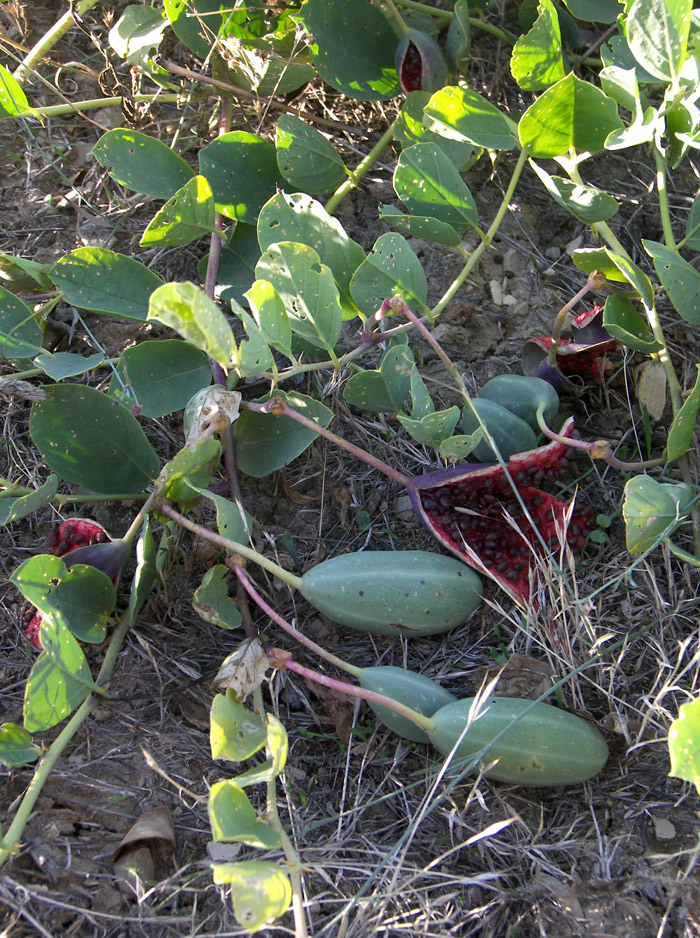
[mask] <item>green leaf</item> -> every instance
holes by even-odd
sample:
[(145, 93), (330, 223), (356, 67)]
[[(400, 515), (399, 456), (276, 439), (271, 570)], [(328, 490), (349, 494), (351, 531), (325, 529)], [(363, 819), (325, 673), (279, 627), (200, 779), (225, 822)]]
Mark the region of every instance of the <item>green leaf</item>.
[(463, 72), (468, 65), (471, 48), (471, 29), (468, 0), (456, 0), (452, 18), (449, 25), (445, 45), (445, 53), (450, 72)]
[(235, 342), (231, 328), (226, 318), (214, 301), (208, 298), (204, 292), (192, 282), (168, 283), (155, 290), (151, 296), (147, 316), (148, 320), (158, 320), (180, 334), (184, 339), (203, 351), (211, 358), (224, 367), (228, 365), (234, 353)]
[(397, 419), (415, 441), (423, 445), (437, 448), (452, 435), (460, 417), (460, 407), (454, 406), (442, 411), (437, 411), (426, 415), (419, 419), (410, 418), (398, 412)]
[(668, 462), (672, 462), (684, 455), (690, 447), (696, 425), (698, 410), (700, 406), (700, 370), (694, 387), (684, 402), (674, 419), (667, 438), (667, 450), (666, 457)]
[(350, 286), (352, 295), (357, 305), (365, 314), (370, 315), (376, 311), (385, 299), (397, 293), (401, 294), (409, 307), (417, 306), (425, 310), (427, 299), (427, 280), (422, 264), (412, 249), (401, 235), (393, 233), (385, 233), (377, 240), (371, 253), (353, 275)]
[(43, 335), (42, 329), (31, 310), (23, 301), (0, 286), (0, 357), (12, 360), (27, 358), (33, 358), (42, 351), (41, 346)]
[(40, 626), (40, 639), (44, 649), (34, 663), (25, 687), (24, 710), (24, 727), (29, 733), (48, 730), (70, 715), (90, 694), (94, 686), (85, 656), (77, 641), (67, 629), (45, 618)]
[(257, 784), (266, 783), (274, 777), (273, 772), (273, 763), (271, 759), (266, 759), (264, 762), (254, 766), (245, 772), (235, 776), (234, 781), (242, 788)]
[(219, 564), (209, 569), (205, 575), (200, 585), (193, 594), (192, 605), (196, 612), (206, 621), (224, 629), (231, 630), (239, 628), (242, 623), (241, 614), (234, 600), (229, 597), (226, 580), (230, 571), (225, 565)]
[(0, 251), (0, 279), (14, 290), (31, 291), (38, 289), (49, 291), (53, 288), (48, 275), (51, 265), (36, 262)]
[(454, 463), (462, 461), (468, 457), (478, 445), (481, 441), (483, 437), (483, 430), (480, 428), (472, 434), (452, 436), (443, 441), (438, 448), (440, 455), (444, 458)]
[(624, 127), (617, 113), (617, 104), (595, 86), (570, 73), (545, 91), (523, 114), (518, 128), (521, 144), (532, 158), (544, 159), (567, 155), (572, 149), (579, 153), (597, 153), (604, 149), (607, 136), (612, 132)]
[(128, 412), (102, 393), (83, 385), (67, 384), (46, 388), (46, 400), (33, 404), (30, 421), (30, 436), (49, 467), (63, 479), (81, 486), (89, 491), (109, 495), (141, 493), (159, 473), (160, 460), (145, 436), (137, 420)]
[(128, 609), (131, 617), (131, 621), (135, 621), (136, 617), (155, 585), (160, 579), (157, 569), (155, 544), (149, 518), (145, 518), (136, 546), (136, 556), (137, 564), (132, 581)]
[(343, 397), (351, 405), (376, 413), (396, 413), (409, 393), (412, 374), (415, 370), (415, 360), (408, 346), (401, 345), (389, 348), (383, 356), (378, 370), (365, 371), (354, 375), (347, 382), (343, 390)]
[[(243, 473), (255, 478), (263, 477), (288, 464), (317, 439), (317, 434), (288, 417), (277, 417), (243, 410), (234, 427), (239, 467)], [(275, 396), (283, 397), (289, 404), (304, 415), (324, 427), (328, 426), (333, 416), (332, 412), (321, 403), (301, 394), (291, 393), (284, 395), (277, 391)]]
[(321, 262), (330, 268), (340, 293), (344, 319), (351, 319), (359, 313), (350, 293), (350, 281), (353, 274), (365, 258), (365, 252), (358, 243), (349, 238), (339, 221), (328, 214), (320, 203), (304, 193), (288, 194), (280, 191), (261, 210), (258, 220), (258, 238), (261, 249), (265, 251), (273, 244), (283, 241), (299, 242), (310, 246), (317, 252)]
[(247, 710), (236, 698), (232, 691), (228, 690), (225, 694), (217, 694), (212, 703), (210, 714), (210, 742), (213, 759), (223, 759), (234, 762), (244, 761), (264, 747), (267, 739), (267, 728), (260, 716)]
[(627, 282), (627, 278), (611, 259), (605, 248), (586, 248), (575, 250), (572, 254), (572, 260), (578, 268), (587, 274), (597, 270), (604, 274), (608, 280), (616, 282)]
[(461, 237), (452, 226), (432, 217), (406, 215), (390, 205), (380, 205), (379, 218), (406, 235), (417, 237), (430, 242), (452, 247), (458, 246), (461, 242)]
[(39, 753), (38, 748), (32, 745), (30, 734), (23, 728), (11, 723), (3, 723), (0, 727), (0, 762), (9, 767), (18, 767), (37, 760)]
[[(255, 227), (247, 224), (236, 224), (235, 227), (221, 253), (217, 270), (218, 293), (222, 302), (243, 304), (244, 294), (255, 278), (255, 268), (261, 253)], [(208, 254), (200, 260), (197, 270), (203, 282), (206, 278), (206, 273), (208, 262)]]
[(69, 304), (96, 312), (117, 315), (128, 319), (146, 321), (150, 295), (164, 283), (159, 277), (139, 262), (127, 256), (102, 248), (85, 247), (74, 250), (62, 257), (50, 271), (51, 278), (58, 289), (62, 291), (65, 301)]
[(124, 350), (110, 384), (109, 393), (127, 408), (137, 406), (142, 414), (151, 418), (159, 418), (183, 409), (194, 394), (211, 383), (211, 369), (206, 355), (200, 350), (178, 339), (155, 341), (148, 340)]
[(637, 80), (640, 84), (659, 84), (659, 79), (649, 73), (638, 63), (630, 50), (625, 37), (621, 35), (611, 36), (607, 44), (601, 47), (601, 59), (605, 67), (614, 66), (626, 69), (634, 69)]
[(278, 168), (284, 179), (294, 188), (310, 194), (324, 194), (332, 191), (342, 183), (346, 176), (346, 168), (340, 156), (325, 136), (302, 120), (290, 114), (284, 114), (278, 119), (276, 135), (276, 152)]
[(98, 162), (107, 169), (111, 177), (131, 190), (160, 199), (169, 199), (195, 174), (188, 164), (164, 143), (155, 138), (133, 130), (118, 128), (109, 131), (100, 138), (92, 152)]
[(310, 47), (315, 65), (322, 79), (332, 87), (354, 100), (387, 100), (400, 92), (394, 61), (394, 53), (399, 39), (386, 18), (375, 5), (366, 0), (305, 0), (297, 16), (313, 39)]
[(220, 30), (224, 21), (220, 11), (226, 11), (226, 18), (230, 16), (231, 4), (225, 0), (164, 0), (165, 12), (176, 36), (184, 45), (200, 59), (207, 59), (214, 41)]
[(670, 759), (670, 767), (669, 776), (693, 783), (700, 795), (700, 697), (680, 706), (678, 716), (672, 723), (669, 730), (668, 740)]
[(649, 353), (658, 351), (661, 347), (654, 337), (647, 324), (630, 301), (622, 295), (617, 294), (606, 297), (603, 318), (603, 326), (610, 334), (614, 338), (621, 342), (629, 348)]
[(37, 555), (25, 561), (11, 575), (10, 580), (19, 589), (23, 596), (45, 616), (65, 628), (83, 642), (98, 643), (103, 641), (110, 618), (116, 604), (116, 591), (109, 577), (98, 569), (84, 564), (77, 564), (67, 569), (62, 559), (52, 555)]
[[(317, 76), (316, 70), (310, 62), (310, 55), (305, 45), (298, 43), (294, 44), (294, 36), (292, 32), (291, 44), (284, 35), (281, 39), (254, 39), (255, 47), (241, 44), (236, 46), (233, 56), (223, 76), (218, 75), (218, 61), (214, 59), (212, 70), (214, 79), (223, 77), (237, 87), (247, 90), (262, 98), (274, 95), (282, 96), (289, 94)], [(227, 48), (227, 53), (233, 51)]]
[(553, 200), (562, 207), (571, 212), (578, 220), (588, 224), (606, 220), (614, 216), (620, 208), (617, 200), (612, 196), (594, 187), (579, 184), (565, 178), (557, 176), (551, 176), (536, 163), (530, 159), (531, 167)]
[(270, 345), (292, 359), (291, 345), (292, 339), (292, 331), (288, 316), (282, 299), (272, 284), (264, 280), (256, 280), (245, 294), (249, 304), (252, 314), (265, 341)]
[(59, 381), (69, 377), (80, 375), (93, 370), (105, 361), (105, 355), (101, 352), (87, 357), (69, 352), (57, 353), (43, 352), (34, 359), (33, 364), (54, 380)]
[(188, 181), (160, 210), (148, 225), (140, 241), (140, 247), (176, 247), (191, 243), (215, 231), (215, 206), (214, 197), (208, 181), (203, 175), (197, 175)]
[(700, 251), (700, 192), (695, 198), (689, 212), (686, 224), (686, 246), (695, 251)]
[(538, 17), (528, 33), (520, 37), (515, 44), (511, 56), (511, 73), (520, 87), (529, 91), (538, 91), (548, 87), (563, 78), (566, 72), (563, 60), (561, 34), (557, 12), (550, 0), (540, 0)]
[(675, 251), (656, 241), (641, 239), (646, 252), (652, 257), (656, 272), (671, 302), (678, 313), (685, 321), (694, 326), (700, 325), (700, 275), (691, 264), (686, 261)]
[(218, 533), (229, 540), (245, 544), (251, 539), (254, 523), (254, 519), (243, 507), (239, 502), (231, 501), (223, 496), (205, 489), (197, 488), (197, 492), (212, 501), (216, 508)]
[(0, 120), (27, 114), (33, 116), (36, 112), (30, 106), (21, 86), (8, 69), (0, 64)]
[(255, 319), (243, 309), (232, 304), (232, 308), (243, 324), (247, 339), (240, 342), (236, 358), (236, 371), (242, 378), (258, 376), (263, 374), (268, 370), (275, 367), (274, 356)]
[(478, 212), (472, 195), (451, 161), (435, 143), (421, 143), (403, 150), (396, 165), (393, 182), (395, 192), (411, 214), (432, 217), (462, 232), (478, 225)]
[(566, 7), (574, 18), (585, 22), (604, 23), (613, 23), (622, 12), (622, 0), (565, 0)]
[(239, 842), (262, 849), (270, 849), (280, 846), (281, 840), (279, 833), (267, 823), (260, 821), (244, 790), (232, 780), (228, 779), (213, 784), (210, 790), (208, 802), (208, 811), (214, 842)]
[(132, 5), (126, 7), (123, 14), (110, 30), (108, 36), (110, 44), (117, 54), (128, 61), (130, 65), (146, 70), (151, 74), (155, 67), (152, 61), (153, 55), (157, 50), (168, 24), (163, 12), (148, 5)]
[(235, 863), (213, 863), (213, 882), (218, 885), (230, 884), (234, 910), (238, 923), (249, 931), (254, 932), (283, 915), (290, 906), (292, 897), (291, 885), (287, 876), (277, 864), (265, 861), (243, 861)]
[(625, 486), (622, 513), (626, 528), (626, 541), (628, 551), (633, 554), (642, 553), (654, 547), (659, 540), (670, 535), (687, 513), (695, 495), (691, 488), (683, 484), (672, 485), (660, 483), (649, 476), (643, 475), (630, 479)]
[(267, 713), (267, 750), (272, 758), (272, 773), (274, 777), (279, 776), (286, 764), (288, 752), (288, 735), (285, 727), (273, 714)]
[(339, 337), (342, 324), (343, 311), (340, 305), (339, 292), (329, 267), (322, 263), (318, 254), (313, 248), (301, 243), (284, 241), (271, 245), (262, 255), (256, 267), (256, 277), (270, 282), (278, 292), (285, 306), (293, 332), (305, 339), (316, 347), (325, 349), (333, 356), (333, 348)]
[(650, 74), (661, 80), (676, 82), (685, 59), (690, 26), (690, 18), (693, 5), (692, 0), (637, 0), (631, 5), (626, 20), (626, 36), (629, 48), (637, 62)]
[(217, 466), (221, 451), (221, 444), (212, 437), (181, 449), (163, 468), (159, 478), (164, 483), (163, 494), (168, 499), (187, 502), (199, 498), (197, 488), (205, 488), (211, 482), (212, 466)]
[(49, 504), (58, 490), (58, 476), (50, 475), (44, 484), (34, 491), (28, 494), (20, 496), (11, 496), (0, 498), (0, 525), (6, 525), (18, 520), (25, 518)]
[(235, 131), (221, 136), (199, 152), (200, 171), (208, 180), (215, 198), (216, 210), (228, 218), (254, 225), (259, 212), (264, 204), (284, 182), (278, 171), (275, 147), (260, 136), (241, 131)]
[(612, 262), (625, 280), (630, 283), (639, 294), (647, 307), (653, 308), (655, 299), (654, 289), (649, 279), (638, 266), (627, 258), (612, 251), (608, 248), (604, 248), (605, 252), (610, 261)]
[(435, 93), (424, 108), (424, 124), (432, 131), (451, 140), (466, 142), (492, 150), (509, 150), (516, 146), (516, 139), (514, 135), (514, 124), (499, 110), (477, 92), (466, 86), (448, 86)]
[[(430, 100), (431, 96), (429, 92), (421, 91), (415, 91), (406, 95), (404, 104), (394, 126), (394, 139), (398, 141), (403, 149), (415, 144), (431, 142), (437, 144), (454, 164), (459, 171), (465, 170), (474, 156), (474, 148), (472, 144), (462, 140), (452, 140), (431, 131), (424, 124), (424, 108)], [(457, 0), (462, 4), (464, 0)]]

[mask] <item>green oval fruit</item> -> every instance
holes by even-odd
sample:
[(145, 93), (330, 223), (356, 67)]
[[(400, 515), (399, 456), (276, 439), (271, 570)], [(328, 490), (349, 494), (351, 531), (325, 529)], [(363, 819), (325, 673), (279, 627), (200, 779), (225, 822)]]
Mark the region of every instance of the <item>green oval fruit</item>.
[[(437, 683), (422, 675), (394, 666), (376, 666), (363, 669), (358, 679), (363, 688), (391, 698), (429, 717), (449, 703), (455, 702), (457, 698)], [(412, 722), (389, 708), (371, 701), (367, 702), (381, 722), (399, 736), (417, 742), (430, 742), (427, 733)]]
[(551, 426), (559, 411), (559, 397), (554, 387), (548, 382), (540, 378), (509, 374), (503, 374), (490, 379), (479, 391), (478, 398), (490, 400), (500, 405), (527, 423), (536, 432), (540, 432), (536, 414), (539, 407), (544, 406), (543, 414), (545, 423)]
[[(482, 758), (487, 765), (497, 760), (496, 765), (486, 773), (487, 777), (524, 786), (547, 786), (575, 784), (588, 780), (602, 769), (608, 759), (608, 747), (602, 735), (593, 725), (571, 713), (546, 704), (512, 698), (490, 698), (484, 706), (484, 711), (467, 730), (454, 757), (455, 764), (475, 756), (515, 719), (527, 711), (524, 716), (490, 747)], [(448, 705), (434, 714), (435, 729), (428, 734), (431, 741), (443, 755), (450, 754), (468, 722), (473, 697)]]
[(417, 551), (366, 551), (342, 555), (325, 561), (305, 573), (301, 579), (300, 592), (321, 612), (334, 621), (362, 631), (385, 635), (425, 636), (442, 632), (462, 623), (480, 605), (483, 589), (479, 576), (457, 559), (436, 553)]
[[(477, 412), (488, 428), (504, 460), (508, 461), (514, 454), (528, 451), (536, 447), (536, 437), (531, 427), (523, 420), (499, 404), (487, 399), (478, 398), (472, 401), (472, 408)], [(492, 462), (496, 457), (491, 446), (484, 438), (471, 453), (475, 460), (482, 462)], [(462, 413), (462, 426), (466, 435), (475, 432), (480, 426), (475, 414), (465, 406)]]

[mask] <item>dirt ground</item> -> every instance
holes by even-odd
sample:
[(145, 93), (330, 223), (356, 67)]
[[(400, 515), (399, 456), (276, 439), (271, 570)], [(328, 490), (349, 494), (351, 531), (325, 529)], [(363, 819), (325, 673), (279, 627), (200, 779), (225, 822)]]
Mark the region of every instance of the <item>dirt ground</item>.
[[(582, 672), (564, 690), (564, 704), (598, 722), (610, 745), (610, 760), (599, 778), (569, 789), (526, 789), (469, 777), (451, 790), (434, 780), (435, 762), (427, 747), (400, 741), (352, 702), (325, 695), (295, 677), (274, 673), (265, 687), (266, 701), (290, 732), (290, 760), (279, 785), (279, 810), (304, 865), (305, 902), (310, 934), (348, 938), (536, 938), (677, 938), (700, 934), (700, 883), (697, 862), (700, 801), (692, 786), (668, 777), (667, 729), (682, 703), (698, 692), (698, 617), (689, 601), (698, 594), (698, 576), (661, 550), (631, 571), (618, 510), (625, 477), (581, 459), (574, 479), (581, 502), (612, 518), (609, 545), (592, 545), (572, 570), (581, 603), (563, 602), (555, 577), (547, 583), (550, 605), (524, 619), (504, 594), (489, 585), (486, 604), (462, 627), (444, 635), (409, 642), (360, 635), (326, 621), (275, 579), (255, 574), (274, 606), (331, 651), (360, 666), (395, 663), (425, 672), (462, 697), (476, 692), (487, 670), (514, 654), (528, 657), (515, 679), (531, 692), (546, 669), (558, 677), (583, 663), (603, 636), (630, 641)], [(21, 853), (0, 874), (1, 922), (7, 936), (230, 936), (246, 934), (235, 922), (229, 898), (211, 880), (210, 859), (260, 857), (260, 851), (213, 844), (206, 806), (207, 789), (228, 771), (211, 757), (208, 735), (212, 677), (240, 639), (202, 621), (193, 610), (190, 597), (216, 555), (184, 533), (171, 552), (165, 586), (152, 596), (128, 638), (110, 685), (110, 699), (98, 707), (56, 766), (25, 831)], [(47, 264), (95, 236), (154, 268), (164, 279), (195, 280), (205, 241), (184, 248), (144, 251), (137, 244), (156, 204), (113, 184), (89, 152), (105, 128), (126, 124), (170, 140), (181, 113), (165, 105), (128, 116), (116, 108), (24, 126), (0, 125), (4, 170), (0, 183), (0, 250)], [(596, 243), (584, 226), (546, 200), (537, 179), (527, 171), (495, 243), (437, 326), (439, 338), (474, 390), (495, 374), (519, 370), (524, 338), (548, 331), (555, 313), (585, 282), (570, 260), (572, 248)], [(321, 440), (287, 468), (266, 479), (245, 481), (244, 503), (260, 524), (259, 547), (290, 567), (282, 537), (292, 535), (302, 570), (330, 555), (361, 549), (437, 548), (408, 508), (401, 489)], [(297, 389), (316, 393), (336, 414), (334, 430), (409, 473), (435, 469), (432, 454), (409, 439), (393, 420), (352, 410), (341, 399), (342, 380), (328, 372), (304, 380)], [(584, 438), (630, 441), (642, 426), (635, 385), (639, 361), (618, 354), (606, 385), (562, 400)], [(658, 236), (656, 219), (644, 209), (644, 191), (653, 179), (653, 164), (641, 153), (636, 164), (612, 155), (585, 165), (585, 177), (628, 199), (611, 227), (639, 255), (641, 238)], [(175, 848), (160, 857), (154, 881), (137, 894), (116, 878), (111, 856), (136, 818), (157, 806), (168, 810), (175, 826)], [(0, 530), (0, 584), (25, 557), (43, 550), (52, 527), (64, 516), (93, 517), (115, 535), (125, 531), (138, 506), (97, 503), (39, 515)], [(0, 715), (3, 721), (22, 723), (23, 690), (33, 657), (23, 635), (26, 607), (16, 590), (1, 585)], [(390, 177), (398, 150), (391, 149), (336, 214), (348, 233), (368, 250), (387, 227), (377, 220), (377, 205), (394, 201)], [(87, 315), (88, 332), (60, 307), (49, 340), (56, 351), (88, 352), (96, 342), (111, 352), (166, 330)], [(324, 113), (367, 131), (340, 135), (334, 141), (353, 166), (395, 115), (395, 103), (336, 112), (337, 100), (312, 84), (294, 103), (310, 113)], [(34, 487), (48, 474), (28, 436), (29, 403), (13, 397), (3, 405), (0, 474)], [(493, 165), (483, 158), (465, 175), (483, 219), (491, 220), (507, 185), (515, 158), (505, 154)], [(415, 238), (409, 241), (426, 268), (430, 302), (436, 302), (460, 269), (461, 259)], [(662, 309), (680, 374), (692, 382), (700, 353), (700, 334)], [(0, 823), (5, 830), (33, 774), (31, 768), (0, 771)], [(190, 161), (214, 133), (204, 109), (189, 113), (180, 128), (183, 154)], [(182, 447), (181, 417), (143, 422), (163, 461)], [(448, 404), (456, 400), (431, 349), (416, 342), (431, 394)], [(680, 226), (698, 187), (695, 173), (687, 169), (672, 179), (671, 204)], [(508, 83), (488, 70), (493, 47), (488, 37), (477, 43), (472, 77), (478, 89)], [(235, 105), (233, 128), (271, 134), (271, 116)], [(76, 99), (97, 96), (93, 79), (68, 72), (60, 76), (63, 94)], [(86, 59), (87, 37), (77, 30), (52, 52), (62, 63)], [(21, 41), (31, 44), (49, 24), (31, 11)], [(99, 4), (85, 22), (104, 46), (106, 30)], [(261, 935), (294, 934), (291, 914)], [(20, 41), (20, 29), (0, 10), (3, 28)], [(662, 445), (669, 408), (653, 428)], [(53, 101), (49, 91), (32, 86), (33, 101)], [(278, 646), (292, 643), (260, 620)], [(88, 659), (98, 666), (104, 649), (90, 645)], [(91, 68), (104, 68), (99, 50), (91, 48)], [(343, 341), (350, 348), (358, 337), (349, 323)], [(213, 523), (209, 509), (199, 507), (196, 520)], [(299, 661), (318, 666), (312, 655), (295, 649)], [(48, 746), (59, 730), (38, 736)]]

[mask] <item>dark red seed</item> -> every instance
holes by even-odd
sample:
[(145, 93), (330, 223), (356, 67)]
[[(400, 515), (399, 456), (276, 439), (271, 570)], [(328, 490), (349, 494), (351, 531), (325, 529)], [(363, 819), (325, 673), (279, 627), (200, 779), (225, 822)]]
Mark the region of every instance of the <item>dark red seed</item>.
[(49, 533), (47, 540), (48, 546), (52, 548), (56, 547), (58, 543), (59, 538), (58, 533), (55, 529)]

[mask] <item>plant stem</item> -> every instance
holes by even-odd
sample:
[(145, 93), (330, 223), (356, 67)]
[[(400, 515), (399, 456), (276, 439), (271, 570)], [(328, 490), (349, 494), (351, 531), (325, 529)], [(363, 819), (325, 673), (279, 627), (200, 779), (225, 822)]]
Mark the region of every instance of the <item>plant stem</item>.
[(226, 538), (190, 520), (170, 506), (166, 501), (159, 501), (157, 507), (158, 513), (167, 516), (183, 527), (200, 537), (220, 547), (241, 555), (262, 567), (295, 589), (300, 590), (302, 586), (302, 579), (296, 576), (260, 553), (247, 546)]
[[(45, 755), (40, 761), (15, 816), (2, 841), (0, 848), (0, 868), (16, 849), (35, 804), (57, 760), (100, 700), (91, 693), (81, 705), (49, 748)], [(128, 610), (113, 633), (95, 684), (105, 687), (111, 678), (120, 651), (129, 629), (132, 624)]]
[(415, 485), (413, 478), (402, 473), (353, 444), (343, 439), (300, 413), (291, 407), (282, 398), (276, 397), (262, 404), (251, 402), (242, 402), (241, 407), (258, 413), (271, 414), (277, 417), (286, 416), (290, 418), (328, 440), (384, 474), (404, 487), (411, 488)]
[(244, 589), (262, 611), (288, 634), (301, 644), (308, 648), (320, 657), (359, 679), (362, 669), (352, 665), (326, 650), (288, 622), (271, 607), (258, 591), (241, 565), (234, 562), (233, 569)]
[(659, 206), (663, 232), (666, 246), (673, 250), (677, 248), (672, 229), (666, 182), (666, 161), (655, 145), (653, 148), (656, 170), (656, 182)]
[(598, 291), (605, 285), (606, 279), (605, 275), (596, 270), (589, 274), (586, 283), (565, 306), (560, 309), (555, 318), (552, 329), (553, 342), (549, 350), (547, 362), (551, 367), (556, 368), (557, 366), (556, 358), (560, 343), (561, 332), (563, 328), (567, 314), (571, 311), (578, 302), (591, 291)]
[[(75, 25), (76, 21), (73, 10), (69, 9), (41, 38), (27, 54), (14, 73), (15, 79), (21, 83), (27, 80), (35, 65), (39, 64), (48, 51)], [(79, 0), (75, 5), (75, 11), (79, 17), (88, 11), (97, 4), (98, 0)]]
[(452, 299), (476, 265), (483, 254), (491, 244), (507, 212), (514, 193), (527, 161), (527, 154), (523, 149), (520, 153), (509, 184), (498, 210), (488, 230), (475, 250), (469, 255), (462, 249), (463, 255), (468, 258), (467, 262), (456, 278), (431, 312), (432, 318), (437, 318)]
[(325, 204), (325, 209), (328, 214), (332, 214), (350, 191), (356, 187), (392, 140), (394, 135), (395, 121), (394, 121), (366, 156), (353, 171), (348, 171), (348, 178), (335, 192)]
[[(91, 99), (79, 102), (33, 108), (33, 113), (27, 116), (54, 117), (68, 115), (72, 113), (122, 105), (124, 98), (119, 96), (105, 98)], [(159, 101), (163, 103), (175, 103), (181, 99), (181, 94), (165, 93), (158, 93), (154, 94), (140, 94), (134, 95), (132, 100), (137, 103), (142, 103)]]
[[(397, 6), (425, 13), (430, 16), (442, 19), (446, 21), (451, 21), (454, 15), (451, 11), (442, 10), (416, 0), (394, 0)], [(477, 17), (469, 17), (470, 26), (478, 28), (495, 36), (511, 45), (515, 43), (516, 37), (507, 31), (489, 23), (485, 20)]]

